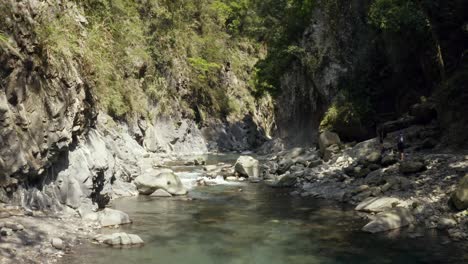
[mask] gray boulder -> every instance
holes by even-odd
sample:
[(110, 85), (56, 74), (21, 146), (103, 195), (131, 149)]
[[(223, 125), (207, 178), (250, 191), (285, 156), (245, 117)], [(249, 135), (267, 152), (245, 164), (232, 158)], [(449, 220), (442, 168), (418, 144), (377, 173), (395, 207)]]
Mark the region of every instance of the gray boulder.
[(396, 155), (387, 155), (382, 158), (381, 164), (386, 167), (387, 166), (388, 166), (392, 165), (398, 162), (398, 159), (394, 156)]
[(368, 212), (381, 212), (389, 210), (397, 206), (398, 205), (403, 204), (403, 201), (399, 200), (400, 199), (389, 197), (371, 197), (367, 199), (366, 199), (360, 203), (356, 206), (355, 210), (359, 211)]
[(399, 169), (401, 173), (408, 174), (420, 172), (425, 170), (426, 168), (423, 162), (417, 161), (402, 161), (400, 164), (400, 165)]
[(290, 168), (294, 163), (295, 162), (291, 159), (285, 158), (286, 159), (282, 159), (278, 164), (278, 167), (276, 171), (277, 174), (282, 174), (289, 170)]
[(131, 246), (140, 245), (144, 244), (143, 240), (137, 235), (124, 233), (123, 232), (121, 233), (117, 233), (106, 235), (101, 234), (94, 237), (94, 240), (101, 244), (105, 244), (116, 247), (127, 246)]
[(237, 160), (234, 167), (236, 172), (243, 176), (251, 178), (258, 178), (259, 176), (259, 164), (258, 160), (254, 159), (253, 157), (247, 156), (240, 156)]
[(464, 210), (468, 208), (468, 174), (466, 174), (459, 183), (456, 189), (452, 194), (451, 196), (451, 200), (454, 206), (459, 210)]
[(51, 244), (55, 249), (62, 250), (64, 248), (64, 244), (62, 240), (63, 239), (57, 238), (52, 238), (51, 240)]
[(162, 189), (173, 195), (184, 195), (188, 193), (187, 189), (183, 185), (178, 176), (171, 172), (161, 172), (163, 173), (156, 174), (150, 173), (146, 173), (137, 177), (134, 181), (135, 186), (136, 186), (139, 193), (143, 195), (149, 195), (158, 189)]
[(128, 215), (128, 214), (118, 210), (107, 208), (103, 210), (98, 212), (96, 217), (98, 222), (99, 222), (102, 227), (119, 225), (131, 223), (131, 221)]
[(370, 222), (361, 229), (366, 232), (373, 233), (377, 233), (400, 228), (412, 224), (415, 220), (413, 216), (409, 210), (401, 207), (399, 207), (387, 212), (383, 212), (376, 215), (375, 219)]
[(292, 187), (296, 184), (297, 180), (297, 179), (296, 175), (292, 174), (286, 174), (282, 175), (275, 178), (277, 179), (266, 181), (267, 185), (277, 188), (285, 188)]
[(318, 142), (320, 150), (322, 154), (323, 155), (328, 147), (332, 145), (338, 145), (342, 142), (341, 141), (338, 135), (338, 134), (332, 132), (326, 131), (325, 131), (320, 134)]
[(376, 151), (375, 151), (371, 153), (366, 156), (366, 161), (370, 163), (380, 163), (382, 156), (380, 152)]

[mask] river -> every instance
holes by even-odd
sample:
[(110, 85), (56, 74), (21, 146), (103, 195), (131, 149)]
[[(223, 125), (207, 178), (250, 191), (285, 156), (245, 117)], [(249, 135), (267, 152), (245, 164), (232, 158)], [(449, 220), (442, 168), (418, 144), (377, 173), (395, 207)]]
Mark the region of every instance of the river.
[[(290, 195), (291, 190), (271, 188), (262, 184), (236, 183), (219, 182), (221, 185), (198, 187), (193, 184), (200, 172), (198, 167), (181, 167), (175, 166), (176, 170), (184, 183), (191, 189), (189, 195), (193, 200), (181, 198), (155, 198), (142, 196), (115, 200), (111, 207), (128, 213), (134, 223), (115, 229), (103, 229), (104, 233), (123, 231), (139, 235), (146, 243), (142, 248), (119, 249), (87, 243), (75, 248), (73, 253), (65, 256), (61, 262), (72, 264), (78, 263), (113, 264), (136, 263), (172, 263), (229, 264), (343, 263), (467, 263), (468, 257), (464, 250), (449, 241), (448, 238), (434, 230), (430, 231), (405, 229), (381, 234), (372, 235), (359, 231), (365, 223), (350, 206), (320, 200)], [(217, 163), (220, 159), (213, 159), (210, 163)], [(419, 236), (414, 238), (415, 232)]]

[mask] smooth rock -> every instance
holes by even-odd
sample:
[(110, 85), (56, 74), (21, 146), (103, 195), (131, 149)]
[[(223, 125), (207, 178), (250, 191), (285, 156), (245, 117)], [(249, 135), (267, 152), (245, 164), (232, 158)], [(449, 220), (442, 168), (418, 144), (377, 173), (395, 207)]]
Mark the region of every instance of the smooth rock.
[(420, 172), (425, 170), (426, 169), (425, 164), (419, 161), (402, 161), (400, 164), (400, 165), (399, 169), (401, 173), (407, 174)]
[(362, 228), (363, 231), (371, 233), (377, 233), (400, 228), (411, 224), (415, 221), (413, 216), (409, 210), (401, 207), (394, 208), (390, 211), (377, 214), (374, 220), (371, 221)]
[(157, 190), (150, 195), (152, 197), (172, 197), (172, 195), (166, 191), (162, 189), (159, 189)]
[(458, 184), (457, 188), (456, 189), (452, 194), (451, 196), (451, 200), (454, 206), (459, 210), (463, 210), (468, 208), (468, 174), (466, 174)]
[(137, 235), (124, 233), (123, 232), (121, 233), (117, 233), (106, 235), (98, 235), (94, 237), (94, 240), (101, 244), (106, 244), (108, 245), (117, 247), (118, 246), (125, 246), (140, 245), (144, 243), (142, 239)]
[(285, 174), (280, 176), (279, 176), (274, 180), (270, 181), (266, 181), (267, 185), (277, 188), (285, 188), (292, 187), (296, 184), (297, 180), (297, 178), (290, 174)]
[(383, 182), (382, 175), (383, 175), (383, 171), (380, 169), (370, 172), (366, 177), (365, 180), (366, 183), (371, 184), (379, 184)]
[(107, 208), (103, 210), (98, 212), (97, 215), (97, 219), (101, 226), (105, 227), (108, 226), (112, 226), (126, 224), (131, 223), (129, 216), (125, 213), (121, 211), (113, 209)]
[(326, 149), (330, 146), (335, 144), (339, 145), (341, 142), (340, 138), (339, 138), (338, 134), (329, 131), (325, 131), (320, 134), (318, 142), (321, 153), (324, 154)]
[(390, 197), (371, 197), (367, 199), (366, 199), (357, 205), (355, 209), (356, 211), (371, 212), (381, 212), (389, 210), (395, 207), (400, 204), (402, 204), (402, 201), (396, 198)]
[(456, 226), (457, 224), (457, 222), (452, 218), (443, 217), (438, 220), (437, 228), (440, 229), (448, 229)]
[(62, 240), (63, 239), (57, 238), (52, 238), (51, 241), (51, 245), (55, 248), (59, 250), (62, 250), (64, 248), (64, 244)]
[(173, 195), (185, 195), (189, 191), (185, 188), (177, 175), (171, 172), (164, 172), (156, 175), (154, 174), (144, 174), (139, 176), (134, 180), (134, 184), (135, 184), (139, 193), (145, 195), (149, 195), (158, 189), (163, 189), (169, 193)]
[(258, 160), (254, 159), (253, 157), (247, 156), (240, 156), (237, 160), (234, 166), (236, 172), (243, 176), (255, 178), (259, 178), (259, 164)]
[(380, 163), (382, 156), (380, 152), (376, 151), (375, 151), (371, 153), (366, 156), (366, 161), (370, 163)]
[(386, 167), (389, 166), (390, 166), (397, 163), (398, 161), (398, 159), (394, 156), (396, 155), (387, 155), (383, 157), (381, 161), (381, 164)]

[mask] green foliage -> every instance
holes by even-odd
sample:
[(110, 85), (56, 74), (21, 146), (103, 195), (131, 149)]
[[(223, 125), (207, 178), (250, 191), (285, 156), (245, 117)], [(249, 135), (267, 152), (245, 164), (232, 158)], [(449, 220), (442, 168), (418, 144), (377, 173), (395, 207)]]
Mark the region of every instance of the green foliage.
[(267, 44), (268, 50), (267, 56), (257, 64), (256, 81), (257, 94), (262, 95), (265, 91), (274, 94), (278, 94), (280, 86), (280, 81), (279, 79), (282, 75), (289, 67), (294, 60), (300, 60), (304, 54), (304, 50), (300, 48), (298, 42), (310, 20), (317, 2), (313, 0), (288, 0), (276, 1), (270, 0), (268, 1), (256, 1), (255, 6), (256, 10), (261, 22), (259, 34), (261, 39)]
[(323, 130), (337, 131), (340, 126), (351, 126), (356, 124), (360, 124), (362, 118), (361, 114), (354, 104), (350, 102), (342, 102), (338, 103), (333, 103), (329, 108), (325, 114), (320, 124), (320, 129)]
[(427, 32), (428, 26), (427, 18), (422, 9), (420, 4), (413, 0), (375, 0), (372, 4), (369, 11), (369, 20), (371, 24), (382, 30), (394, 33), (419, 33), (419, 34)]
[(0, 32), (0, 43), (4, 43), (8, 41), (8, 39), (4, 34), (3, 32)]
[[(254, 84), (252, 73), (261, 50), (260, 41), (255, 37), (259, 34), (266, 36), (270, 27), (258, 12), (260, 6), (267, 11), (265, 3), (257, 0), (201, 0), (197, 1), (171, 0), (128, 1), (122, 0), (75, 0), (76, 4), (85, 11), (85, 16), (89, 23), (84, 24), (76, 21), (75, 14), (62, 13), (44, 20), (36, 29), (43, 50), (52, 56), (48, 58), (58, 63), (76, 61), (91, 79), (94, 93), (102, 108), (118, 118), (127, 118), (137, 114), (147, 115), (152, 106), (156, 106), (156, 114), (167, 115), (175, 113), (175, 109), (183, 109), (184, 115), (192, 115), (195, 111), (202, 112), (206, 115), (224, 117), (230, 114), (251, 110), (255, 100), (242, 83)], [(284, 52), (296, 57), (300, 51), (293, 45), (286, 45)], [(296, 1), (282, 1), (281, 6), (286, 5), (290, 8), (298, 8), (297, 3), (310, 1)], [(233, 72), (239, 81), (231, 88), (228, 71)], [(277, 5), (277, 14), (282, 13)]]
[(197, 76), (201, 79), (206, 79), (209, 74), (213, 74), (216, 70), (220, 69), (222, 67), (218, 64), (213, 62), (209, 62), (202, 58), (198, 57), (194, 58), (188, 58), (188, 60), (194, 71), (196, 71), (199, 75)]
[(40, 40), (44, 50), (48, 52), (53, 56), (57, 57), (61, 56), (70, 57), (77, 55), (79, 55), (80, 51), (79, 40), (80, 42), (80, 26), (67, 14), (63, 15), (51, 20), (42, 21), (42, 25), (37, 29), (37, 35)]

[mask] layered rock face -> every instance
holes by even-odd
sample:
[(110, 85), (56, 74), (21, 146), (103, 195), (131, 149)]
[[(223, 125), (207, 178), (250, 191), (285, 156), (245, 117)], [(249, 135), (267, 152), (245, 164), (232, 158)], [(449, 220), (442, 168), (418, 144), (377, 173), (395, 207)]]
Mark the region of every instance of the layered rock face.
[[(169, 69), (163, 77), (170, 89), (176, 91), (178, 98), (171, 98), (175, 113), (166, 116), (135, 114), (133, 118), (123, 119), (109, 116), (101, 103), (109, 98), (98, 98), (96, 74), (88, 64), (84, 63), (92, 22), (80, 4), (73, 1), (47, 1), (25, 0), (21, 1), (5, 0), (0, 5), (0, 131), (0, 201), (10, 202), (34, 209), (62, 210), (66, 206), (84, 213), (97, 207), (103, 207), (111, 198), (138, 194), (132, 181), (153, 166), (157, 159), (153, 153), (195, 154), (221, 150), (246, 150), (262, 145), (273, 119), (268, 112), (272, 102), (266, 101), (250, 112), (224, 118), (206, 116), (202, 123), (176, 107), (192, 92), (187, 85), (191, 80), (184, 72), (188, 71), (186, 59), (182, 56), (174, 59), (174, 68)], [(247, 93), (246, 82), (229, 69), (223, 69), (222, 84), (233, 97), (253, 100), (251, 95)], [(143, 90), (143, 77), (147, 64), (138, 62), (128, 64), (127, 83), (135, 90)], [(72, 32), (52, 32), (58, 28), (47, 28), (45, 21), (55, 21), (54, 16), (63, 18), (67, 25), (63, 30), (77, 30)], [(148, 98), (142, 98), (142, 102), (148, 101), (149, 113), (157, 113), (157, 104)], [(45, 38), (39, 32), (48, 34)]]
[(54, 13), (61, 11), (47, 7), (46, 3), (35, 1), (8, 1), (2, 4), (2, 8), (9, 8), (13, 16), (2, 19), (4, 26), (8, 27), (12, 36), (2, 47), (0, 57), (1, 88), (0, 95), (0, 177), (4, 185), (9, 185), (10, 175), (23, 175), (15, 178), (20, 181), (40, 181), (45, 172), (60, 155), (68, 150), (73, 141), (94, 125), (96, 115), (95, 104), (90, 92), (90, 87), (81, 73), (80, 64), (73, 58), (56, 58), (49, 54), (40, 54), (35, 38), (31, 36), (36, 20), (48, 12)]

